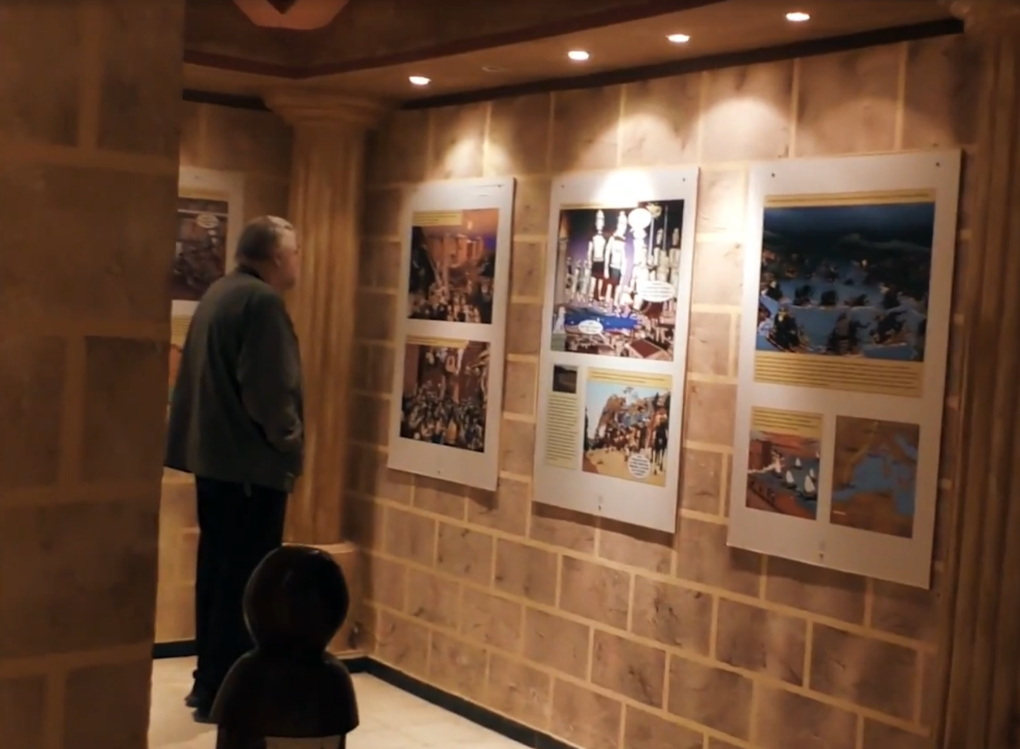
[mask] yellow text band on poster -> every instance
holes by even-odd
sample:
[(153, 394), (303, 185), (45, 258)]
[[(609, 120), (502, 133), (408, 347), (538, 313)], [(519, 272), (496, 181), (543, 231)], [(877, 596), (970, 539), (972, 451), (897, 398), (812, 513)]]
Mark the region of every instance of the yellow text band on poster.
[(175, 344), (183, 345), (187, 335), (191, 320), (191, 316), (174, 316), (171, 320), (171, 342)]
[(858, 392), (905, 397), (921, 397), (923, 389), (923, 362), (901, 362), (864, 358), (852, 358), (805, 354), (794, 354), (771, 352), (756, 352), (754, 363), (754, 381), (761, 383), (787, 386)]
[(757, 431), (787, 434), (810, 438), (819, 438), (822, 430), (822, 417), (818, 414), (754, 407), (751, 414), (751, 429)]
[(935, 192), (931, 190), (906, 190), (904, 191), (886, 191), (792, 195), (772, 195), (765, 199), (765, 208), (802, 207), (823, 207), (836, 206), (934, 203), (936, 198)]
[(624, 386), (642, 387), (660, 390), (670, 390), (672, 386), (672, 380), (671, 376), (601, 369), (589, 369), (588, 374), (588, 383), (595, 383), (601, 382)]
[(219, 191), (195, 189), (180, 190), (178, 197), (182, 199), (201, 200), (207, 200), (220, 201), (229, 203), (229, 195)]
[(412, 224), (419, 227), (440, 226), (460, 226), (462, 223), (462, 211), (431, 211), (429, 212), (417, 212), (412, 215)]
[(432, 347), (451, 348), (461, 349), (468, 347), (469, 341), (439, 338), (427, 337), (408, 336), (405, 340), (405, 345), (416, 345)]

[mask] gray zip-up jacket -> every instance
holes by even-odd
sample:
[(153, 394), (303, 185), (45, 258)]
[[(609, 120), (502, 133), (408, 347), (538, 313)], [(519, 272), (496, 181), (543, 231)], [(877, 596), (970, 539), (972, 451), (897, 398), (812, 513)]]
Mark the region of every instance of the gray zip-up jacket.
[(200, 477), (253, 485), (290, 492), (302, 470), (304, 441), (302, 380), (298, 341), (282, 297), (252, 271), (244, 268), (231, 272), (211, 285), (196, 309), (184, 345), (170, 407), (165, 465)]

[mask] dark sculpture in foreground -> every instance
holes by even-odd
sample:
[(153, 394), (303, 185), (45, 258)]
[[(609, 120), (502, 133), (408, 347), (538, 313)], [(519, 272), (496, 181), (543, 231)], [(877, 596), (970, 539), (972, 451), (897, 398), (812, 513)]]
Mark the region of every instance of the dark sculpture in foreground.
[(351, 677), (342, 663), (325, 649), (346, 618), (350, 605), (349, 592), (342, 570), (328, 554), (306, 546), (285, 546), (269, 554), (256, 569), (246, 589), (244, 607), (248, 628), (257, 647), (234, 664), (218, 695), (212, 716), (218, 727), (217, 749), (273, 749), (290, 745), (329, 749), (344, 749), (346, 735), (358, 726), (358, 711)]

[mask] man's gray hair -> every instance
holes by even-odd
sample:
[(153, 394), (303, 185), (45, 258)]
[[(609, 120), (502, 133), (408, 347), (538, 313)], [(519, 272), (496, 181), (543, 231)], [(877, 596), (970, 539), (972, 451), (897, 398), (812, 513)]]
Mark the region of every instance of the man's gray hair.
[(267, 215), (256, 218), (245, 226), (238, 240), (235, 252), (235, 259), (238, 264), (257, 262), (263, 262), (272, 259), (284, 232), (293, 231), (293, 226), (282, 218)]

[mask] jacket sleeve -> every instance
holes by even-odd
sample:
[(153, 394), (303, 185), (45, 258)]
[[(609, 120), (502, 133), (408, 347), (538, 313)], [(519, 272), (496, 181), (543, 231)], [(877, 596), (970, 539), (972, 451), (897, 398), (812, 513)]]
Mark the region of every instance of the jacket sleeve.
[(249, 306), (238, 363), (237, 375), (243, 404), (251, 418), (260, 425), (269, 443), (281, 453), (301, 453), (303, 446), (303, 426), (300, 413), (301, 368), (297, 340), (282, 299), (275, 295), (265, 294), (254, 299)]

